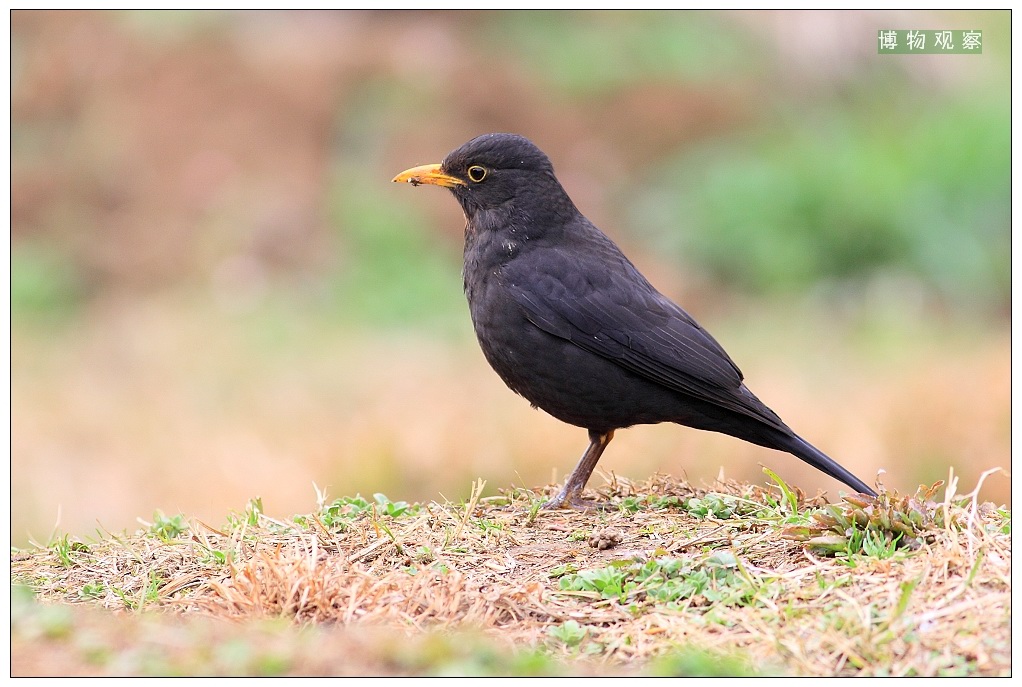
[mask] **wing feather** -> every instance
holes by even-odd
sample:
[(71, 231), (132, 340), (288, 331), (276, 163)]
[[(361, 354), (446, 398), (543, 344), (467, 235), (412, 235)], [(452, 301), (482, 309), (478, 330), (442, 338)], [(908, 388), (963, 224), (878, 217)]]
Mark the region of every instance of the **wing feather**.
[[(528, 274), (516, 274), (513, 263), (505, 266), (505, 286), (533, 324), (550, 334), (570, 341), (581, 348), (610, 360), (633, 373), (679, 392), (764, 420), (760, 403), (749, 403), (741, 391), (743, 375), (718, 342), (685, 311), (656, 290), (611, 243), (612, 251), (605, 248), (597, 253), (559, 247), (546, 247), (541, 258), (528, 261)], [(607, 261), (608, 251), (619, 260)], [(591, 260), (592, 266), (581, 264)]]

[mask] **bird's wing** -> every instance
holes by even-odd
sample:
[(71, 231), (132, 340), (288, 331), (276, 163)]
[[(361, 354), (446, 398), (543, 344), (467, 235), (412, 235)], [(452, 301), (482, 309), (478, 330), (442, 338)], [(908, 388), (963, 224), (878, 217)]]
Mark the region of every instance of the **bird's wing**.
[(569, 340), (584, 349), (613, 361), (632, 372), (672, 389), (748, 414), (756, 414), (738, 391), (742, 384), (743, 374), (715, 339), (678, 306), (655, 290), (624, 257), (608, 262), (607, 255), (570, 254), (566, 251), (554, 248), (543, 251), (543, 256), (529, 260), (527, 271), (516, 272), (513, 262), (505, 266), (505, 286), (533, 324), (550, 334)]

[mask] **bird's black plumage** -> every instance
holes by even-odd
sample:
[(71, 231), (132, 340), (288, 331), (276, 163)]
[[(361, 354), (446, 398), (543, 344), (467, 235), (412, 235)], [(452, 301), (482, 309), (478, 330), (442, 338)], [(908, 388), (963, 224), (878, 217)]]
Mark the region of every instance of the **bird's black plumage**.
[(801, 438), (744, 386), (742, 373), (717, 341), (681, 308), (656, 290), (609, 238), (579, 212), (555, 176), (549, 158), (526, 138), (514, 134), (489, 134), (473, 139), (449, 154), (441, 164), (413, 168), (394, 180), (441, 185), (451, 190), (465, 212), (464, 285), (475, 330), (486, 359), (506, 384), (533, 404), (565, 422), (589, 429), (591, 444), (559, 494), (547, 506), (582, 506), (581, 491), (615, 430), (637, 424), (668, 422), (724, 433), (760, 445), (790, 453), (861, 493), (876, 495), (865, 483)]

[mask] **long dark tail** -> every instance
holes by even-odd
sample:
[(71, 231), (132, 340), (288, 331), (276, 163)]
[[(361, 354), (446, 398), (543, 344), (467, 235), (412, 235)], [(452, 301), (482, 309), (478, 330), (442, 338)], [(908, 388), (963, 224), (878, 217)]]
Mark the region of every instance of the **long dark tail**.
[(791, 434), (791, 439), (785, 442), (784, 446), (776, 446), (782, 450), (785, 450), (812, 466), (845, 484), (857, 492), (876, 497), (877, 495), (875, 491), (838, 463), (795, 434)]
[(875, 491), (842, 466), (793, 432), (778, 415), (764, 404), (743, 384), (731, 400), (738, 401), (740, 412), (734, 407), (727, 409), (717, 406), (703, 407), (702, 411), (715, 420), (698, 427), (722, 432), (759, 445), (787, 452), (860, 493), (876, 497)]

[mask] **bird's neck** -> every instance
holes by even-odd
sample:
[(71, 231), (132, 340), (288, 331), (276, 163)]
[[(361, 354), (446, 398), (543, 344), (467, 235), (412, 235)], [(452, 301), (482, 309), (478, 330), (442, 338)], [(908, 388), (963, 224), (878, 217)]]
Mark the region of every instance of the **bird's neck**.
[(485, 208), (464, 206), (467, 222), (465, 230), (465, 265), (486, 274), (498, 274), (501, 266), (517, 258), (524, 253), (562, 240), (564, 232), (574, 225), (579, 212), (562, 188), (555, 182), (555, 187), (539, 187), (517, 195), (502, 204)]

